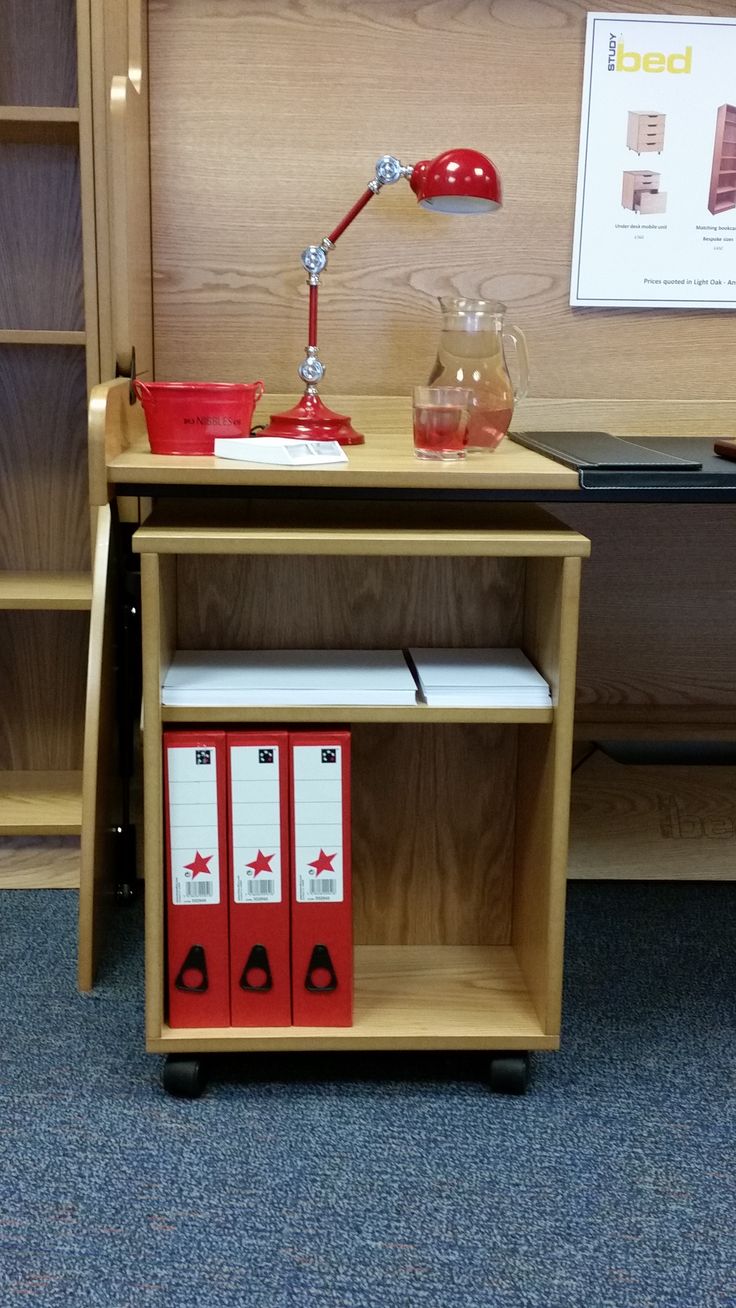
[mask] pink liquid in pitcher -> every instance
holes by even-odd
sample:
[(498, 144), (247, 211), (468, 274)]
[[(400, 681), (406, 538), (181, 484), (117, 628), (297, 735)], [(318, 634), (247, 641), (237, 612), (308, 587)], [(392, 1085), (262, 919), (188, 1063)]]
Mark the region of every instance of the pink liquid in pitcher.
[(487, 408), (478, 403), (471, 409), (468, 432), (468, 448), (478, 450), (487, 449), (494, 450), (500, 443), (507, 432), (510, 424), (513, 411), (512, 407), (496, 408)]
[[(514, 406), (514, 391), (506, 366), (499, 320), (498, 329), (491, 329), (495, 320), (492, 316), (487, 319), (489, 325), (487, 329), (471, 331), (445, 327), (441, 334), (437, 359), (429, 380), (430, 385), (451, 385), (467, 387), (474, 392), (474, 402), (470, 411), (467, 450), (493, 450), (500, 444), (510, 425)], [(487, 320), (481, 316), (467, 315), (462, 320), (478, 325)]]

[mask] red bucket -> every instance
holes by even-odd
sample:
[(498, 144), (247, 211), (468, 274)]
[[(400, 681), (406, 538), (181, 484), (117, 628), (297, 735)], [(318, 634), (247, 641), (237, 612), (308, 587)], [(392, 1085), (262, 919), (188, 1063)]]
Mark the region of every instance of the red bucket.
[(254, 408), (264, 391), (263, 383), (145, 383), (136, 378), (133, 384), (145, 415), (151, 451), (156, 454), (213, 455), (215, 438), (249, 437)]

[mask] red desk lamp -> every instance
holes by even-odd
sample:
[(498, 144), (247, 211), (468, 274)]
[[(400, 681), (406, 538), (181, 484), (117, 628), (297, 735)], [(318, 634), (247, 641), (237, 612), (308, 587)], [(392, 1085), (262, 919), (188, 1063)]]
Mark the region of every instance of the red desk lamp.
[(319, 397), (317, 387), (326, 370), (318, 356), (317, 333), (317, 315), (320, 275), (327, 265), (328, 255), (341, 235), (382, 187), (406, 177), (422, 208), (450, 214), (488, 213), (499, 208), (502, 201), (500, 177), (491, 160), (479, 151), (459, 148), (447, 151), (430, 160), (422, 161), (413, 166), (403, 166), (396, 157), (386, 155), (377, 161), (374, 177), (363, 194), (332, 232), (317, 245), (308, 246), (302, 253), (301, 261), (308, 274), (309, 296), (309, 325), (306, 355), (297, 372), (306, 386), (299, 403), (289, 411), (273, 416), (263, 435), (314, 440), (337, 440), (342, 446), (363, 443), (364, 437), (353, 429), (350, 418), (330, 410)]

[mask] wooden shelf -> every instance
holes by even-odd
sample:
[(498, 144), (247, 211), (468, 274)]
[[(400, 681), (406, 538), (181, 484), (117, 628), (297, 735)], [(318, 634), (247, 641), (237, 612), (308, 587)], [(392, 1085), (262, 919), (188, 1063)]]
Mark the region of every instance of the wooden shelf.
[(92, 583), (88, 573), (0, 572), (0, 609), (17, 610), (71, 610), (88, 611), (91, 606)]
[(158, 1037), (150, 1036), (147, 1045), (150, 1052), (333, 1049), (412, 1049), (557, 1048), (558, 1038), (544, 1033), (512, 946), (366, 946), (355, 948), (355, 992), (354, 1025), (349, 1028), (225, 1028), (173, 1030), (164, 1024)]
[(0, 890), (77, 889), (80, 884), (80, 841), (77, 836), (33, 836), (0, 838)]
[(457, 708), (435, 707), (418, 704), (401, 706), (387, 705), (282, 706), (244, 707), (161, 706), (161, 720), (166, 723), (292, 722), (399, 723), (467, 723), (512, 724), (548, 723), (553, 721), (554, 707), (525, 708), (521, 707), (487, 708), (467, 707)]
[(78, 835), (81, 831), (82, 772), (35, 772), (0, 772), (0, 835)]
[(86, 331), (66, 331), (27, 329), (0, 329), (0, 345), (36, 345), (49, 346), (64, 345), (83, 346), (86, 341)]
[(134, 552), (180, 555), (188, 554), (385, 556), (474, 557), (513, 558), (588, 556), (590, 543), (578, 534), (564, 528), (542, 510), (529, 506), (503, 505), (371, 504), (311, 504), (304, 501), (258, 505), (223, 504), (216, 508), (172, 502), (153, 512), (133, 536)]
[(80, 118), (79, 108), (73, 107), (37, 106), (12, 105), (0, 105), (0, 122), (57, 123), (78, 123)]
[(78, 144), (80, 113), (78, 108), (60, 108), (49, 106), (10, 106), (2, 105), (0, 109), (0, 142), (11, 142), (23, 144)]

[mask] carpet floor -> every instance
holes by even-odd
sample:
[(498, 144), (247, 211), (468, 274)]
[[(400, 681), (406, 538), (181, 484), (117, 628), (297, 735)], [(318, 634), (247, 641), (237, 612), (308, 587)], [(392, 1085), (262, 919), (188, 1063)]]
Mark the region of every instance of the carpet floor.
[(569, 888), (564, 1044), (560, 1053), (535, 1056), (531, 1089), (523, 1099), (490, 1095), (482, 1082), (477, 1056), (288, 1055), (217, 1060), (206, 1096), (197, 1102), (171, 1099), (159, 1087), (160, 1060), (144, 1054), (142, 1029), (142, 918), (139, 904), (120, 911), (114, 946), (96, 992), (82, 997), (74, 989), (77, 894), (66, 891), (0, 893), (0, 969), (6, 1001), (0, 1081), (0, 1305), (93, 1308), (569, 1308), (736, 1308), (734, 909), (736, 885), (577, 883)]

